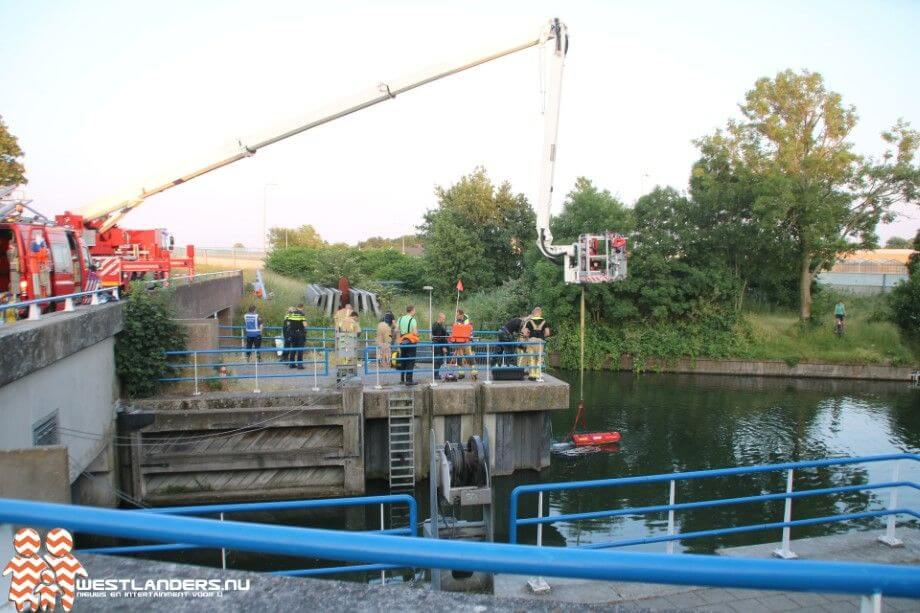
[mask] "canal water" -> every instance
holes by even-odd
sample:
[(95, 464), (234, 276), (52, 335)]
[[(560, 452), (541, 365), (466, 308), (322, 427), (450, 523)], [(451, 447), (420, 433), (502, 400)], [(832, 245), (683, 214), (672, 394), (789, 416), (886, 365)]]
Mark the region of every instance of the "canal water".
[[(527, 471), (495, 480), (496, 541), (508, 540), (508, 498), (513, 487), (523, 484), (623, 477), (830, 458), (906, 452), (920, 453), (920, 390), (905, 383), (603, 372), (586, 373), (584, 395), (588, 430), (620, 430), (623, 439), (617, 449), (572, 457), (553, 455), (551, 467), (541, 473)], [(550, 546), (573, 546), (667, 534), (667, 513), (637, 514), (572, 523), (561, 522), (543, 528), (543, 544)], [(667, 504), (668, 483), (548, 493), (543, 512), (551, 515)], [(786, 491), (786, 473), (773, 473), (677, 482), (676, 502), (700, 501)], [(735, 505), (676, 513), (677, 531), (687, 532), (782, 521), (783, 500), (768, 503)], [(380, 510), (376, 508), (252, 515), (244, 519), (336, 529), (358, 530), (379, 528)], [(796, 472), (794, 489), (812, 489), (891, 480), (891, 464), (820, 468)], [(888, 503), (888, 490), (800, 499), (793, 506), (793, 519), (885, 508)], [(681, 541), (674, 550), (707, 554), (721, 547), (779, 541), (779, 529)], [(270, 558), (231, 551), (229, 567), (266, 570), (328, 566), (331, 562)], [(553, 413), (554, 439), (562, 441), (570, 430), (580, 392), (577, 372), (555, 373), (571, 384), (572, 410)], [(881, 520), (868, 520), (840, 524), (824, 524), (793, 529), (793, 538), (825, 535), (853, 529), (882, 529)], [(219, 553), (203, 551), (183, 553), (182, 561), (212, 565), (219, 562)], [(415, 490), (421, 518), (427, 517), (428, 483), (423, 481)], [(532, 517), (538, 513), (535, 494), (521, 499), (519, 517)], [(903, 464), (900, 478), (920, 481), (920, 465)], [(901, 504), (920, 506), (920, 494), (901, 488)], [(519, 532), (519, 542), (535, 543), (536, 528), (526, 527)], [(386, 483), (369, 483), (368, 494), (386, 493)], [(630, 547), (634, 550), (664, 551), (665, 543)], [(337, 578), (366, 580), (351, 573)]]

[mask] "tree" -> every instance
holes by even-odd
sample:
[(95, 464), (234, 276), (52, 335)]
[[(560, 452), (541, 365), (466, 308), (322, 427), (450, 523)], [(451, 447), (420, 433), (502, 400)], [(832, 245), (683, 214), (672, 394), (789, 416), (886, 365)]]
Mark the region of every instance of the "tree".
[(407, 234), (402, 236), (394, 238), (372, 237), (358, 243), (357, 246), (360, 249), (380, 249), (391, 248), (402, 251), (403, 248), (410, 249), (419, 249), (422, 245), (422, 238), (416, 234)]
[(23, 153), (18, 144), (17, 138), (8, 131), (7, 127), (0, 116), (0, 186), (13, 186), (26, 184), (27, 180), (24, 175), (25, 170), (23, 164), (17, 159), (22, 157)]
[(726, 128), (697, 141), (701, 148), (726, 158), (734, 175), (756, 177), (759, 189), (753, 207), (759, 221), (791, 240), (792, 251), (789, 255), (797, 263), (800, 316), (803, 320), (811, 318), (811, 287), (818, 273), (832, 266), (838, 254), (876, 245), (875, 228), (879, 222), (893, 220), (892, 205), (899, 202), (916, 202), (920, 193), (920, 170), (915, 163), (920, 137), (906, 122), (898, 121), (892, 129), (881, 134), (886, 151), (880, 158), (864, 157), (855, 153), (848, 139), (857, 121), (855, 108), (844, 105), (840, 94), (827, 90), (820, 74), (785, 70), (772, 79), (760, 78), (740, 106), (743, 121), (730, 120)]
[(507, 279), (520, 277), (524, 271), (523, 265), (524, 251), (536, 238), (534, 214), (525, 196), (513, 193), (510, 183), (505, 182), (496, 188), (481, 166), (448, 188), (436, 187), (438, 206), (425, 214), (423, 223), (420, 227), (425, 244), (425, 258), (429, 269), (436, 274), (435, 284), (439, 291), (448, 291), (460, 276), (464, 281), (464, 285), (472, 289), (482, 289), (495, 287)]
[(186, 338), (182, 329), (173, 318), (171, 302), (174, 297), (171, 290), (150, 291), (137, 282), (129, 294), (123, 310), (123, 329), (116, 335), (114, 352), (116, 371), (122, 382), (125, 393), (130, 397), (141, 397), (150, 396), (156, 391), (159, 379), (176, 375), (166, 356), (166, 351), (185, 349)]
[(575, 183), (574, 189), (567, 194), (561, 214), (552, 219), (550, 224), (555, 242), (570, 243), (576, 241), (581, 234), (601, 232), (607, 230), (615, 231), (625, 235), (632, 229), (633, 221), (630, 210), (607, 190), (598, 190), (590, 180), (584, 177), (578, 177)]
[(235, 249), (245, 249), (245, 245), (244, 244), (240, 242), (237, 242), (233, 244), (232, 248)]
[(319, 248), (327, 244), (313, 227), (312, 225), (302, 225), (296, 229), (292, 229), (281, 227), (273, 227), (269, 229), (268, 238), (270, 249), (298, 246), (312, 248)]
[(897, 285), (889, 295), (889, 302), (893, 316), (893, 319), (908, 339), (912, 340), (920, 346), (920, 230), (918, 230), (913, 242), (912, 247), (917, 253), (912, 254), (908, 266), (909, 275), (908, 280)]
[(893, 236), (888, 239), (885, 244), (885, 247), (891, 249), (909, 249), (913, 248), (910, 240), (902, 237)]

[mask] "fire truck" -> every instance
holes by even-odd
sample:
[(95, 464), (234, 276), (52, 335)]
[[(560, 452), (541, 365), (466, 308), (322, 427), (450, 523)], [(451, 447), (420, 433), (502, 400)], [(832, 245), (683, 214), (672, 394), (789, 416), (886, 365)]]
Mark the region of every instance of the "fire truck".
[[(52, 220), (32, 208), (31, 201), (15, 196), (14, 187), (0, 188), (0, 300), (13, 302), (65, 295), (98, 288), (116, 286), (126, 289), (132, 280), (169, 278), (176, 270), (185, 270), (194, 275), (194, 246), (188, 246), (184, 256), (174, 256), (173, 239), (165, 229), (128, 230), (111, 223), (111, 214), (82, 215), (66, 212)], [(58, 303), (57, 308), (63, 308), (63, 303)]]

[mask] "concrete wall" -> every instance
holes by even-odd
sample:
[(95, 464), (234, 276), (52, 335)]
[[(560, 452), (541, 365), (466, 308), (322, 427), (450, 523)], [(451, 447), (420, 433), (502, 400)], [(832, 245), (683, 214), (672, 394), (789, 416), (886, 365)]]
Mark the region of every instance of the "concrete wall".
[[(21, 322), (0, 328), (0, 450), (33, 448), (33, 427), (51, 417), (57, 418), (57, 443), (66, 447), (69, 463), (65, 477), (68, 484), (74, 485), (76, 500), (88, 503), (111, 505), (116, 503), (111, 485), (114, 481), (114, 464), (109, 461), (116, 403), (119, 393), (114, 360), (114, 335), (122, 328), (122, 308), (118, 303), (78, 308), (74, 313), (56, 313), (32, 322)], [(76, 483), (84, 471), (97, 474), (92, 478), (83, 477), (86, 483)]]
[[(800, 363), (792, 366), (781, 360), (721, 360), (684, 358), (672, 363), (661, 360), (652, 359), (645, 361), (644, 370), (650, 372), (659, 372), (768, 377), (869, 380), (910, 382), (913, 369), (907, 366), (899, 367), (880, 365), (863, 365)], [(634, 367), (633, 358), (623, 355), (616, 365), (609, 358), (602, 367), (606, 370), (632, 371)], [(550, 353), (549, 358), (550, 365), (559, 366), (561, 361), (558, 353)]]
[(174, 285), (172, 289), (174, 293), (171, 302), (177, 318), (184, 319), (190, 319), (210, 317), (223, 311), (233, 311), (237, 306), (243, 294), (244, 287), (242, 273), (224, 277), (217, 277), (186, 285)]

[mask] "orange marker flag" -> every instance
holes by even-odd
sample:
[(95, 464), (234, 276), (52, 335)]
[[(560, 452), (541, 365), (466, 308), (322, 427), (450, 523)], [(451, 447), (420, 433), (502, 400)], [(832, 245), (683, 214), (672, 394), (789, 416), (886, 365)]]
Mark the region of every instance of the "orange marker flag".
[(460, 292), (464, 291), (464, 286), (463, 288), (462, 280), (458, 278), (458, 283), (457, 281), (456, 288), (458, 292)]

